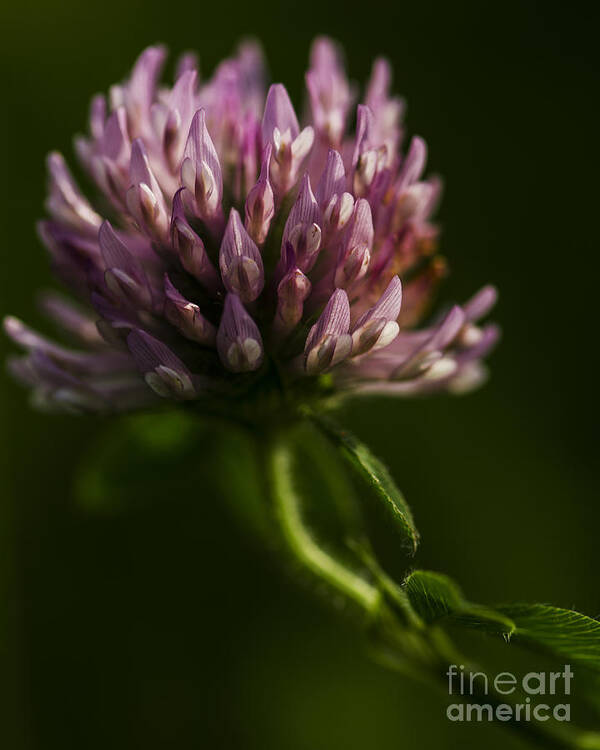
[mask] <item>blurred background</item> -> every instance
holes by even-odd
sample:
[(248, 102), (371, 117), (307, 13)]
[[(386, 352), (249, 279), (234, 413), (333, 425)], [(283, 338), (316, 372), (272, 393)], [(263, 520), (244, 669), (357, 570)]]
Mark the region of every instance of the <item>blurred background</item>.
[[(318, 33), (327, 33), (344, 44), (351, 78), (364, 82), (373, 58), (382, 53), (393, 62), (396, 91), (407, 98), (407, 132), (423, 135), (430, 147), (429, 170), (443, 175), (447, 190), (438, 216), (443, 228), (442, 247), (453, 269), (441, 297), (460, 302), (489, 280), (502, 292), (495, 315), (505, 335), (491, 362), (492, 378), (484, 389), (468, 397), (359, 403), (344, 413), (345, 422), (387, 462), (413, 508), (423, 540), (417, 563), (455, 576), (474, 601), (541, 600), (599, 616), (597, 410), (598, 84), (597, 20), (584, 2), (422, 3), (285, 2), (217, 3), (110, 0), (85, 5), (75, 0), (22, 0), (2, 8), (0, 57), (3, 80), (0, 285), (0, 309), (39, 324), (34, 294), (52, 282), (33, 224), (42, 213), (45, 153), (57, 147), (73, 161), (71, 135), (85, 128), (89, 97), (124, 77), (143, 46), (164, 41), (175, 55), (189, 48), (200, 52), (202, 70), (209, 73), (243, 35), (261, 38), (274, 79), (284, 81), (299, 105), (310, 40)], [(158, 486), (151, 502), (135, 502), (118, 513), (93, 514), (77, 506), (72, 488), (80, 465), (111, 425), (97, 418), (46, 417), (30, 410), (26, 394), (0, 374), (0, 681), (5, 684), (0, 731), (4, 747), (17, 750), (157, 748), (225, 748), (307, 750), (486, 747), (525, 747), (494, 727), (448, 724), (444, 698), (385, 671), (368, 660), (360, 634), (283, 575), (237, 526), (213, 485), (197, 476)], [(201, 445), (188, 458), (203, 461)], [(2, 360), (11, 347), (1, 338)]]

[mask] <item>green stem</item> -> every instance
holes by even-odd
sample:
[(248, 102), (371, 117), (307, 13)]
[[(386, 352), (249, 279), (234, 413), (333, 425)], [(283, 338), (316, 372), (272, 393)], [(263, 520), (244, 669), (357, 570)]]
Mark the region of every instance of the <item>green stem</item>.
[(341, 594), (355, 602), (367, 615), (373, 616), (378, 609), (381, 599), (380, 591), (361, 577), (341, 564), (320, 547), (303, 523), (292, 474), (292, 457), (284, 439), (271, 441), (268, 457), (268, 478), (271, 486), (274, 505), (280, 528), (291, 551), (298, 560), (320, 579), (325, 581)]

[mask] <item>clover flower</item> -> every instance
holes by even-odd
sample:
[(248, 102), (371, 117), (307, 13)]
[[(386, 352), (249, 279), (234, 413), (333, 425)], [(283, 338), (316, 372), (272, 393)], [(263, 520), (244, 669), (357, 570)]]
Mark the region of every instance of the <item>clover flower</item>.
[[(423, 178), (427, 146), (416, 136), (403, 150), (402, 101), (390, 95), (391, 73), (385, 60), (376, 61), (362, 101), (346, 77), (337, 47), (324, 37), (314, 42), (306, 78), (307, 104), (302, 127), (283, 84), (266, 85), (259, 48), (248, 43), (201, 83), (194, 58), (187, 54), (179, 62), (172, 89), (158, 83), (166, 51), (153, 46), (142, 53), (127, 81), (92, 101), (88, 136), (76, 140), (77, 155), (95, 188), (93, 202), (84, 197), (59, 153), (49, 155), (48, 218), (38, 227), (55, 271), (77, 302), (51, 292), (42, 298), (43, 310), (71, 345), (60, 345), (11, 316), (3, 322), (8, 335), (26, 351), (8, 363), (17, 379), (30, 386), (39, 407), (71, 411), (119, 412), (177, 401), (196, 406), (206, 417), (215, 451), (197, 450), (209, 457), (217, 484), (264, 544), (294, 562), (290, 567), (316, 582), (315, 590), (355, 613), (382, 665), (434, 684), (459, 664), (465, 674), (486, 676), (465, 652), (457, 648), (443, 628), (478, 630), (576, 664), (589, 684), (589, 699), (597, 699), (596, 678), (600, 665), (600, 623), (576, 612), (543, 605), (482, 606), (469, 601), (450, 577), (412, 567), (419, 536), (410, 508), (385, 465), (361, 441), (322, 412), (337, 399), (366, 392), (405, 396), (444, 390), (456, 393), (476, 386), (485, 375), (481, 362), (498, 337), (497, 327), (478, 323), (495, 303), (496, 291), (487, 286), (465, 304), (428, 317), (446, 264), (437, 252), (437, 229), (431, 220), (442, 188), (437, 178)], [(585, 727), (542, 720), (511, 725), (547, 746), (600, 748), (600, 735)], [(402, 580), (387, 572), (362, 510), (365, 503), (381, 509), (398, 534)], [(91, 456), (93, 498), (113, 503), (109, 455), (93, 450)], [(129, 468), (132, 449), (149, 450), (134, 424), (111, 443)], [(183, 429), (177, 415), (177, 431), (165, 431), (176, 447), (208, 435)], [(494, 687), (488, 707), (509, 710), (522, 708)], [(318, 496), (319, 514), (311, 512)]]
[(479, 383), (483, 372), (480, 362), (497, 337), (497, 328), (477, 324), (494, 302), (495, 290), (487, 287), (463, 307), (455, 307), (422, 329), (416, 327), (427, 313), (445, 266), (436, 249), (437, 229), (430, 221), (441, 189), (437, 178), (423, 179), (427, 146), (416, 136), (402, 153), (402, 101), (390, 95), (390, 68), (385, 60), (376, 61), (361, 104), (347, 79), (336, 45), (321, 37), (313, 45), (306, 80), (308, 96), (303, 128), (283, 84), (266, 87), (261, 52), (252, 44), (244, 44), (234, 58), (224, 61), (209, 80), (201, 81), (192, 55), (180, 60), (172, 89), (158, 83), (166, 52), (162, 47), (147, 48), (138, 59), (128, 80), (92, 100), (88, 137), (76, 139), (77, 156), (97, 189), (93, 202), (84, 197), (59, 153), (49, 155), (48, 218), (38, 227), (56, 274), (78, 299), (78, 304), (52, 293), (42, 299), (43, 310), (74, 343), (72, 348), (56, 343), (9, 316), (5, 321), (6, 333), (27, 352), (9, 363), (14, 376), (32, 388), (38, 405), (69, 410), (116, 411), (145, 407), (164, 399), (203, 401), (243, 396), (262, 383), (275, 382), (289, 392), (316, 393), (326, 387), (342, 393), (377, 392), (405, 395), (443, 389), (459, 391)]

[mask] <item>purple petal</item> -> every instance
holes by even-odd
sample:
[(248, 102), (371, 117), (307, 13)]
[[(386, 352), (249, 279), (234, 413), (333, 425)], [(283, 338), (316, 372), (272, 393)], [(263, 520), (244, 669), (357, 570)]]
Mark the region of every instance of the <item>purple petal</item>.
[(168, 216), (162, 191), (150, 167), (147, 154), (141, 139), (135, 139), (132, 145), (130, 168), (130, 180), (132, 184), (128, 190), (126, 196), (127, 207), (141, 230), (152, 236), (157, 235), (162, 238), (166, 237), (168, 229)]
[(100, 153), (119, 165), (125, 164), (129, 164), (131, 148), (131, 142), (128, 132), (126, 111), (124, 107), (118, 107), (108, 118), (100, 146)]
[(300, 130), (296, 115), (287, 91), (282, 84), (272, 84), (269, 89), (266, 101), (262, 124), (262, 134), (263, 148), (273, 141), (275, 128), (282, 134), (289, 132), (292, 140), (296, 138), (299, 134)]
[(310, 53), (310, 68), (322, 71), (340, 70), (341, 66), (341, 51), (335, 43), (329, 37), (317, 37), (313, 42)]
[(160, 103), (153, 104), (153, 114), (158, 112), (158, 120), (160, 124), (157, 129), (162, 135), (162, 145), (165, 156), (172, 172), (177, 172), (183, 155), (183, 151), (196, 107), (196, 98), (195, 94), (197, 75), (195, 69), (183, 73), (177, 80), (169, 96), (168, 104), (165, 106)]
[(290, 212), (284, 230), (283, 239), (284, 243), (289, 237), (294, 228), (298, 225), (305, 227), (320, 221), (320, 211), (311, 187), (309, 175), (306, 173), (303, 178), (297, 198)]
[(183, 204), (182, 195), (187, 189), (182, 188), (175, 193), (173, 204), (171, 224), (171, 240), (173, 247), (178, 254), (182, 264), (186, 271), (192, 275), (211, 293), (215, 293), (222, 288), (221, 282), (215, 269), (207, 254), (202, 240), (191, 227), (186, 218)]
[(40, 409), (53, 411), (59, 410), (74, 413), (107, 411), (109, 404), (92, 384), (72, 375), (63, 369), (41, 351), (33, 351), (30, 355), (20, 358), (13, 358), (9, 363), (9, 370), (16, 379), (29, 386), (34, 388), (34, 404)]
[(84, 198), (71, 175), (61, 154), (54, 152), (47, 157), (47, 166), (49, 174), (49, 195), (46, 202), (46, 208), (55, 219), (66, 223), (76, 229), (95, 234), (102, 221), (100, 216), (94, 211), (88, 201)]
[(277, 290), (278, 301), (274, 325), (277, 335), (281, 337), (287, 335), (302, 319), (304, 303), (311, 291), (311, 282), (299, 268), (293, 268), (283, 278), (278, 285)]
[(383, 58), (379, 58), (374, 61), (370, 80), (367, 85), (365, 100), (365, 104), (375, 113), (382, 105), (386, 100), (389, 94), (392, 74), (389, 62)]
[(241, 43), (238, 49), (237, 59), (243, 93), (246, 95), (248, 104), (253, 103), (257, 100), (264, 101), (265, 94), (264, 92), (266, 76), (265, 63), (261, 47), (258, 43), (248, 40)]
[(176, 65), (176, 79), (178, 80), (184, 73), (192, 71), (197, 74), (198, 66), (198, 55), (194, 52), (190, 51), (182, 54), (179, 58)]
[(173, 325), (187, 338), (203, 345), (213, 345), (215, 341), (216, 329), (201, 313), (199, 306), (185, 299), (172, 283), (165, 273), (165, 315), (167, 319)]
[(119, 238), (112, 227), (109, 221), (105, 220), (99, 229), (98, 240), (105, 265), (107, 269), (116, 268), (121, 269), (136, 279), (144, 274), (140, 265), (125, 245)]
[(373, 126), (373, 115), (369, 107), (362, 105), (358, 105), (357, 112), (357, 122), (355, 144), (352, 161), (353, 168), (357, 165), (361, 154), (371, 146), (371, 134)]
[(350, 88), (344, 70), (339, 51), (331, 40), (322, 37), (315, 40), (311, 52), (310, 60), (311, 66), (306, 76), (306, 83), (309, 94), (313, 119), (316, 129), (327, 142), (338, 145), (344, 133), (347, 113), (352, 99)]
[(273, 147), (270, 174), (274, 191), (279, 198), (289, 191), (296, 182), (301, 166), (311, 150), (314, 139), (314, 132), (312, 127), (308, 126), (300, 132), (297, 119), (286, 90), (281, 84), (273, 84), (269, 90), (262, 122), (262, 144), (264, 149), (270, 143)]
[(397, 320), (400, 312), (402, 299), (402, 285), (399, 276), (394, 276), (389, 283), (387, 287), (375, 305), (356, 321), (353, 331), (357, 330), (365, 323), (374, 318), (381, 318), (385, 320), (393, 321)]
[(466, 317), (463, 309), (455, 305), (449, 312), (437, 328), (425, 346), (429, 350), (439, 349), (443, 350), (453, 341), (460, 331), (465, 323)]
[(352, 330), (353, 345), (352, 352), (354, 356), (386, 347), (395, 339), (399, 332), (399, 327), (396, 321), (400, 312), (402, 297), (402, 285), (398, 276), (394, 276), (376, 304), (357, 320)]
[(309, 175), (305, 173), (299, 193), (286, 222), (282, 239), (282, 258), (291, 252), (296, 264), (305, 272), (311, 269), (316, 261), (321, 244), (321, 213), (311, 188)]
[(136, 62), (126, 88), (127, 92), (127, 106), (132, 115), (139, 117), (147, 113), (154, 99), (156, 86), (166, 54), (165, 48), (161, 46), (156, 46), (145, 49)]
[(467, 325), (462, 331), (458, 341), (460, 348), (456, 356), (457, 361), (461, 364), (485, 357), (494, 347), (497, 343), (502, 333), (498, 325), (490, 324), (481, 329), (471, 325)]
[(388, 320), (396, 320), (400, 313), (402, 298), (402, 285), (399, 276), (394, 276), (389, 283), (386, 289), (374, 307), (367, 314), (373, 317), (382, 317)]
[[(442, 321), (428, 336), (423, 332), (418, 332), (422, 335), (415, 339), (416, 345), (413, 350), (405, 355), (403, 362), (399, 363), (390, 376), (395, 379), (404, 379), (430, 372), (429, 379), (435, 379), (441, 376), (445, 377), (456, 369), (455, 361), (444, 356), (445, 352), (460, 333), (466, 320), (463, 310), (459, 306), (454, 306)], [(401, 347), (403, 342), (398, 339), (390, 345), (390, 352), (395, 348), (397, 341)]]
[(107, 220), (100, 227), (98, 238), (106, 270), (104, 276), (108, 289), (115, 295), (123, 300), (148, 309), (152, 308), (152, 292), (142, 266), (116, 234)]
[[(195, 95), (197, 80), (197, 71), (193, 68), (182, 73), (177, 79), (175, 85), (170, 93), (168, 105), (169, 109), (178, 111), (181, 117), (182, 123), (182, 129), (188, 131), (195, 111)], [(184, 126), (187, 122), (187, 128)]]
[(446, 390), (453, 395), (462, 395), (470, 392), (480, 387), (488, 379), (488, 372), (485, 366), (481, 362), (473, 361), (462, 365), (457, 372), (446, 385)]
[(341, 289), (336, 289), (316, 324), (311, 329), (306, 340), (305, 351), (305, 366), (308, 374), (317, 374), (333, 366), (343, 360), (351, 353), (352, 339), (348, 332), (350, 323), (350, 309), (347, 294)]
[(361, 245), (372, 247), (374, 236), (373, 222), (371, 208), (367, 200), (361, 199), (356, 202), (347, 230), (346, 244), (349, 248)]
[(392, 76), (390, 66), (387, 60), (380, 58), (374, 62), (371, 77), (366, 89), (365, 103), (373, 113), (379, 135), (384, 139), (390, 135), (396, 144), (400, 134), (399, 124), (404, 108), (404, 102), (400, 99), (390, 97), (391, 80)]
[(103, 351), (79, 351), (67, 349), (39, 334), (16, 318), (9, 316), (3, 320), (4, 329), (8, 336), (20, 346), (32, 352), (40, 352), (58, 365), (75, 374), (104, 374), (116, 372), (127, 372), (130, 368), (130, 359), (119, 352), (107, 350)]
[(340, 250), (335, 276), (335, 284), (339, 287), (347, 287), (364, 276), (367, 271), (370, 261), (370, 255), (374, 237), (374, 230), (371, 209), (367, 200), (359, 199), (355, 204), (353, 213), (348, 223), (343, 244)]
[(190, 399), (196, 396), (192, 374), (179, 358), (162, 342), (143, 331), (139, 329), (133, 329), (127, 338), (127, 345), (134, 359), (148, 386), (160, 396), (181, 399)]
[(433, 178), (424, 182), (416, 182), (400, 191), (397, 198), (399, 198), (396, 210), (396, 215), (397, 221), (417, 223), (427, 221), (435, 209), (437, 205), (442, 185), (439, 179)]
[(234, 372), (242, 372), (253, 371), (259, 368), (264, 358), (264, 350), (261, 336), (257, 326), (245, 309), (241, 301), (237, 295), (229, 293), (226, 298), (223, 312), (217, 335), (217, 347), (221, 361), (226, 368)]
[(238, 296), (245, 302), (252, 301), (258, 297), (264, 285), (264, 269), (261, 255), (256, 245), (245, 229), (237, 211), (232, 208), (222, 242), (219, 255), (219, 264), (223, 281), (227, 289)]
[(218, 156), (206, 125), (206, 114), (204, 109), (200, 109), (194, 116), (185, 148), (181, 171), (181, 179), (183, 183), (194, 197), (198, 215), (204, 218), (212, 218), (220, 212), (223, 189), (222, 171)]
[(98, 346), (104, 343), (97, 329), (96, 322), (97, 316), (93, 316), (80, 308), (72, 302), (61, 295), (54, 293), (46, 293), (41, 298), (40, 305), (45, 314), (49, 316), (58, 326), (62, 330), (72, 334), (76, 339), (89, 346)]
[(106, 121), (107, 110), (105, 97), (100, 94), (93, 96), (90, 104), (89, 121), (90, 133), (95, 140), (101, 139), (103, 134)]
[(463, 307), (467, 320), (471, 321), (475, 321), (485, 316), (496, 303), (498, 296), (496, 288), (491, 285), (487, 285), (474, 295)]
[(258, 244), (264, 243), (274, 214), (274, 194), (269, 179), (269, 172), (272, 147), (269, 143), (264, 152), (259, 179), (248, 195), (245, 206), (245, 224), (248, 232), (254, 241)]
[(421, 138), (416, 136), (412, 139), (408, 153), (401, 167), (397, 182), (397, 189), (399, 191), (418, 181), (424, 170), (427, 158), (427, 147), (425, 141)]
[(346, 176), (342, 158), (338, 151), (330, 149), (328, 155), (326, 165), (318, 184), (315, 194), (316, 200), (323, 211), (333, 196), (342, 194), (346, 188)]
[(130, 179), (132, 184), (146, 183), (149, 187), (153, 187), (156, 183), (155, 179), (151, 171), (145, 147), (142, 140), (138, 138), (133, 141), (130, 165)]

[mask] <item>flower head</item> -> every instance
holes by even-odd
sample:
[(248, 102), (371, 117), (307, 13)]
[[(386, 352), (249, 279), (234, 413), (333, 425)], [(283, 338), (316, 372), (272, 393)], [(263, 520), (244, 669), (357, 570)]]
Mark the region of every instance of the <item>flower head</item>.
[(402, 101), (390, 95), (390, 66), (378, 59), (362, 100), (345, 75), (340, 51), (328, 38), (315, 40), (306, 77), (308, 120), (302, 124), (283, 84), (266, 86), (260, 49), (247, 43), (206, 81), (201, 81), (191, 55), (182, 59), (172, 88), (159, 84), (165, 53), (161, 46), (144, 50), (127, 81), (92, 100), (89, 135), (76, 141), (78, 157), (98, 188), (91, 202), (81, 192), (59, 153), (49, 156), (48, 219), (40, 223), (40, 235), (49, 252), (55, 272), (78, 299), (77, 304), (53, 294), (43, 299), (44, 310), (75, 343), (73, 348), (53, 342), (12, 317), (5, 320), (6, 332), (26, 353), (9, 362), (15, 377), (32, 387), (39, 405), (78, 410), (124, 410), (146, 406), (164, 399), (204, 402), (247, 393), (259, 382), (276, 382), (279, 389), (320, 392), (324, 385), (348, 392), (420, 393), (443, 389), (459, 392), (478, 383), (483, 375), (481, 360), (497, 338), (497, 328), (477, 324), (494, 302), (495, 292), (488, 286), (463, 307), (455, 307), (424, 328), (418, 328), (446, 266), (436, 251), (437, 230), (431, 219), (441, 189), (437, 178), (424, 178), (426, 143), (416, 136), (402, 151)]

